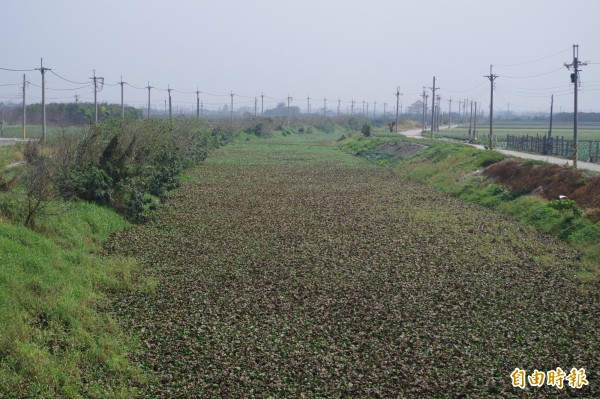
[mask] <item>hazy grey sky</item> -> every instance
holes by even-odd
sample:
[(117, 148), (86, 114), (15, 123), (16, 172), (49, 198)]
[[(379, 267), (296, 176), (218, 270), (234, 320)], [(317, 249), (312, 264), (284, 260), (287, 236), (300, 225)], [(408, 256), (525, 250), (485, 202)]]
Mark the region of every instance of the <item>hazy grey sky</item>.
[[(3, 42), (0, 68), (26, 69), (37, 68), (42, 56), (46, 67), (74, 82), (88, 82), (93, 70), (110, 85), (122, 79), (139, 88), (151, 84), (154, 105), (160, 107), (167, 95), (165, 89), (170, 85), (175, 106), (194, 107), (196, 95), (181, 93), (202, 91), (201, 98), (208, 108), (229, 102), (229, 93), (233, 91), (236, 106), (254, 106), (254, 97), (264, 93), (271, 104), (290, 95), (295, 105), (306, 108), (306, 97), (311, 97), (312, 109), (322, 107), (324, 98), (328, 98), (328, 107), (335, 108), (340, 98), (343, 111), (354, 99), (360, 108), (364, 100), (382, 112), (384, 101), (391, 107), (395, 102), (394, 90), (400, 86), (404, 106), (419, 99), (423, 86), (431, 87), (434, 74), (446, 110), (449, 99), (474, 98), (489, 107), (489, 67), (492, 63), (496, 75), (495, 110), (527, 110), (542, 111), (549, 108), (550, 95), (554, 93), (556, 110), (572, 111), (572, 86), (563, 63), (572, 61), (572, 44), (580, 44), (580, 60), (591, 62), (581, 73), (580, 111), (600, 110), (600, 0), (447, 0), (412, 1), (398, 0), (171, 0), (167, 1), (149, 0), (6, 0), (1, 6), (0, 32)], [(67, 82), (50, 73), (47, 77), (48, 101), (72, 101), (76, 92), (82, 101), (92, 101), (91, 88)], [(31, 84), (28, 102), (39, 102), (41, 78), (39, 71), (25, 72)], [(125, 102), (140, 106), (147, 99), (147, 91), (125, 86)], [(0, 86), (0, 102), (19, 101), (19, 86)], [(99, 95), (99, 101), (120, 102), (120, 86), (106, 86)], [(0, 85), (19, 83), (23, 72), (0, 71)]]

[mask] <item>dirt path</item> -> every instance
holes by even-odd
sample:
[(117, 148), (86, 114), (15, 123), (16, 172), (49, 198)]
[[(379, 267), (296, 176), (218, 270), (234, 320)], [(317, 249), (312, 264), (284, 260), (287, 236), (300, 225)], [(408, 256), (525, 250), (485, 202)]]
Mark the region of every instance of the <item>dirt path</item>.
[[(210, 156), (168, 203), (157, 211), (156, 220), (115, 237), (111, 245), (115, 252), (142, 260), (145, 274), (158, 280), (157, 290), (114, 299), (114, 310), (140, 340), (144, 349), (135, 358), (156, 377), (155, 382), (142, 387), (144, 397), (237, 398), (395, 397), (418, 398), (451, 397), (565, 397), (565, 393), (590, 397), (600, 397), (598, 291), (582, 296), (572, 272), (577, 252), (497, 213), (464, 203), (336, 150), (335, 143), (306, 142), (304, 138), (294, 136), (279, 140), (253, 141), (227, 146)], [(510, 374), (517, 366), (527, 371), (577, 367), (587, 369), (590, 386), (580, 390), (545, 387), (522, 390), (511, 386)]]

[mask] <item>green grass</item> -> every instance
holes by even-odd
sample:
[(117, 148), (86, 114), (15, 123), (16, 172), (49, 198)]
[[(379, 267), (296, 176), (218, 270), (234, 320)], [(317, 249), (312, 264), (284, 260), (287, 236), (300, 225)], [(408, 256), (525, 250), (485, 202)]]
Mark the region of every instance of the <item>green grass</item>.
[[(499, 142), (506, 142), (507, 135), (518, 136), (523, 136), (527, 135), (534, 136), (538, 135), (542, 136), (548, 132), (548, 126), (539, 125), (517, 126), (498, 125), (494, 125), (493, 131), (495, 136)], [(450, 130), (442, 130), (436, 133), (436, 137), (446, 137), (458, 140), (467, 140), (468, 136), (468, 126), (466, 127), (454, 128)], [(580, 127), (578, 130), (578, 137), (579, 141), (600, 141), (600, 128), (596, 127)], [(563, 126), (553, 127), (553, 137), (557, 138), (564, 137), (565, 140), (572, 140), (573, 132), (572, 127)], [(483, 144), (487, 144), (489, 129), (489, 124), (477, 125), (476, 134), (478, 141)]]
[[(68, 132), (75, 132), (80, 130), (80, 127), (72, 126), (63, 127), (55, 126), (47, 126), (47, 139), (51, 140), (56, 137), (63, 133)], [(3, 134), (0, 134), (0, 137), (9, 138), (22, 138), (22, 125), (5, 125), (4, 127)], [(41, 138), (42, 134), (42, 125), (26, 125), (26, 138)]]
[[(108, 291), (133, 290), (134, 284), (131, 275), (137, 263), (125, 257), (107, 257), (100, 252), (101, 246), (111, 234), (126, 227), (128, 222), (110, 210), (86, 203), (73, 203), (54, 206), (50, 211), (55, 214), (41, 219), (35, 232), (0, 218), (0, 344), (0, 398), (128, 398), (135, 394), (134, 383), (143, 380), (143, 374), (126, 356), (136, 345), (135, 341), (121, 330), (113, 318), (105, 312)], [(7, 202), (6, 196), (11, 194), (4, 193), (2, 201)]]
[(10, 146), (0, 146), (0, 169), (8, 165), (13, 162), (21, 160), (23, 156), (20, 146), (16, 145)]

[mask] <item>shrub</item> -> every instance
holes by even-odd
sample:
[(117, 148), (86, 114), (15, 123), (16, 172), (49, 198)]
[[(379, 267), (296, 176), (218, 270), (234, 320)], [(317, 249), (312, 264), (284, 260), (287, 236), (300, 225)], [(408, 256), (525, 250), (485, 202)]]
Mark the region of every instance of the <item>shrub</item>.
[(361, 129), (361, 133), (366, 137), (370, 137), (371, 135), (371, 126), (369, 125), (370, 124), (364, 123)]
[(39, 145), (32, 141), (26, 147), (24, 153), (27, 162), (21, 178), (26, 198), (27, 210), (25, 217), (24, 223), (27, 228), (34, 228), (36, 218), (50, 203), (58, 198), (56, 188), (56, 169), (51, 158), (41, 153)]
[[(59, 183), (61, 194), (67, 198), (76, 198), (112, 207), (127, 216), (130, 220), (139, 221), (144, 219), (138, 216), (143, 214), (146, 194), (165, 199), (169, 191), (179, 186), (178, 178), (183, 170), (204, 160), (210, 150), (230, 141), (233, 135), (231, 130), (218, 126), (205, 126), (200, 122), (152, 119), (144, 121), (126, 124), (109, 123), (90, 126), (83, 134), (64, 136), (59, 139), (56, 145), (56, 157), (59, 168)], [(250, 129), (255, 133), (263, 134), (260, 123)]]
[(582, 210), (578, 207), (576, 202), (572, 200), (567, 198), (561, 199), (556, 199), (549, 202), (548, 205), (549, 207), (560, 211), (564, 214), (569, 215), (573, 217), (580, 217), (582, 214)]

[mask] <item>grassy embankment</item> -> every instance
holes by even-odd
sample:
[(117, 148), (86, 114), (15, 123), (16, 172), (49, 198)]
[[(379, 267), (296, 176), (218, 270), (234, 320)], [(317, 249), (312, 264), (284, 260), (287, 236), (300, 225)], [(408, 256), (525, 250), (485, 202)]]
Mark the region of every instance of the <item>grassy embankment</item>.
[[(399, 161), (395, 158), (391, 166), (393, 170), (401, 175), (427, 184), (441, 191), (455, 196), (463, 200), (479, 204), (512, 216), (520, 221), (533, 226), (541, 232), (555, 235), (568, 242), (582, 252), (581, 263), (577, 273), (584, 281), (597, 280), (600, 276), (600, 222), (596, 222), (586, 217), (586, 212), (596, 213), (597, 209), (584, 209), (581, 215), (569, 209), (557, 209), (556, 204), (539, 196), (516, 191), (495, 182), (481, 173), (485, 168), (508, 157), (494, 151), (481, 151), (465, 145), (451, 144), (428, 140), (408, 140), (382, 132), (371, 138), (365, 138), (357, 134), (341, 143), (345, 151), (365, 157), (380, 164), (386, 164), (392, 159), (388, 153), (381, 150), (382, 144), (388, 143), (401, 147), (413, 142), (428, 145), (422, 151)], [(541, 163), (524, 161), (524, 165)]]
[[(5, 398), (129, 398), (135, 393), (131, 383), (143, 380), (143, 373), (126, 357), (138, 344), (104, 311), (107, 291), (140, 289), (143, 285), (133, 283), (130, 273), (136, 264), (131, 260), (121, 257), (107, 257), (100, 253), (101, 245), (111, 234), (126, 227), (127, 222), (112, 211), (96, 205), (80, 203), (54, 205), (50, 211), (52, 215), (39, 222), (35, 232), (22, 226), (0, 219), (0, 373), (0, 397)], [(3, 205), (13, 203), (18, 198), (7, 198), (13, 194), (1, 193)]]
[[(132, 278), (137, 263), (128, 257), (106, 255), (102, 248), (105, 241), (113, 234), (129, 226), (128, 218), (136, 221), (145, 220), (150, 209), (178, 185), (178, 178), (183, 170), (203, 160), (208, 152), (229, 140), (230, 132), (202, 123), (151, 120), (124, 125), (110, 123), (91, 126), (73, 136), (55, 135), (47, 146), (0, 147), (0, 398), (130, 398), (136, 395), (135, 386), (144, 380), (144, 373), (128, 356), (137, 346), (136, 340), (123, 330), (107, 310), (108, 294), (124, 291), (133, 295), (152, 287), (152, 280)], [(38, 200), (42, 204), (31, 219), (29, 204)], [(27, 159), (23, 166), (8, 168), (9, 163)]]

